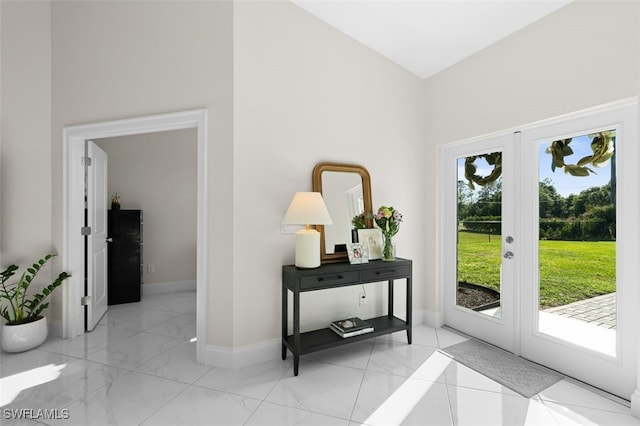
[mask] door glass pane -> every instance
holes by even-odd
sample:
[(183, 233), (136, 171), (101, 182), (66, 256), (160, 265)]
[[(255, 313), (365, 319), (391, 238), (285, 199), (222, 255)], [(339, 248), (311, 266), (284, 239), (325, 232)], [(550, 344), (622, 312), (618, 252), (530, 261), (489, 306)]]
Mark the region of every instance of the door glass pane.
[(457, 279), (456, 306), (467, 308), (497, 318), (501, 318), (500, 299), (501, 277), (501, 260), (502, 175), (501, 177), (502, 152), (494, 152), (489, 154), (457, 158)]
[(542, 142), (539, 146), (539, 317), (538, 328), (541, 332), (615, 357), (616, 339), (616, 202), (615, 131), (604, 130), (599, 132), (563, 139)]

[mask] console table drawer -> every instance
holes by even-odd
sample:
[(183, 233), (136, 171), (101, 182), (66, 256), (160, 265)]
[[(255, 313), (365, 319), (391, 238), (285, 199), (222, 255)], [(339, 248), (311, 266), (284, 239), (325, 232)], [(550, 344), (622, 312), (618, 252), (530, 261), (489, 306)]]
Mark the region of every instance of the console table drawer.
[(377, 268), (365, 270), (361, 271), (361, 281), (373, 281), (378, 280), (383, 281), (395, 278), (402, 278), (407, 277), (411, 275), (411, 267), (408, 265), (399, 265), (396, 267), (389, 265), (383, 268)]
[(323, 274), (301, 277), (300, 282), (300, 290), (306, 290), (318, 288), (324, 288), (337, 287), (354, 283), (359, 281), (359, 271), (345, 271), (343, 272), (339, 272)]

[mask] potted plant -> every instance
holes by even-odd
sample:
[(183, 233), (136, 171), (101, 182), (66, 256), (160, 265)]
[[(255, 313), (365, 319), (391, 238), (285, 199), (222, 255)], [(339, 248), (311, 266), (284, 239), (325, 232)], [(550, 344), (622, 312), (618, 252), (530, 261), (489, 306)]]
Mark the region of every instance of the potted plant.
[(120, 210), (120, 203), (121, 199), (120, 195), (116, 192), (114, 196), (112, 197), (111, 202), (112, 202), (111, 207), (112, 210)]
[(357, 230), (360, 229), (366, 229), (365, 215), (364, 213), (360, 213), (352, 218), (352, 243), (356, 243), (359, 242), (358, 239), (358, 234)]
[(400, 223), (403, 221), (403, 215), (392, 207), (390, 206), (381, 206), (378, 211), (374, 216), (374, 220), (381, 230), (384, 237), (384, 245), (381, 259), (384, 261), (395, 261), (395, 247), (392, 241), (392, 237), (396, 235), (399, 230)]
[(41, 315), (42, 311), (50, 304), (44, 300), (71, 275), (66, 272), (61, 272), (55, 280), (44, 288), (41, 293), (28, 294), (29, 288), (40, 269), (55, 255), (49, 253), (23, 272), (19, 279), (12, 283), (8, 282), (20, 268), (13, 263), (1, 272), (0, 287), (0, 296), (1, 302), (0, 315), (7, 320), (2, 331), (2, 348), (8, 352), (22, 352), (37, 347), (47, 339), (47, 322), (46, 317)]

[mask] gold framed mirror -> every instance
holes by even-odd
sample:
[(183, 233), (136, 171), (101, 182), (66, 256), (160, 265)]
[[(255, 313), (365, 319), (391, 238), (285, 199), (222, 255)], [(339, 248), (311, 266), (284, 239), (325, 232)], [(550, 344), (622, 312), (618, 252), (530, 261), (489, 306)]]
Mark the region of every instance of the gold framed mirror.
[[(340, 262), (349, 260), (345, 245), (352, 242), (352, 220), (355, 215), (362, 213), (372, 213), (372, 205), (370, 175), (366, 168), (359, 165), (324, 162), (317, 164), (314, 168), (312, 176), (313, 184), (313, 191), (321, 193), (333, 222), (332, 226), (316, 225), (316, 229), (320, 234), (320, 254), (322, 263)], [(365, 216), (365, 223), (368, 228), (373, 227), (372, 218)]]

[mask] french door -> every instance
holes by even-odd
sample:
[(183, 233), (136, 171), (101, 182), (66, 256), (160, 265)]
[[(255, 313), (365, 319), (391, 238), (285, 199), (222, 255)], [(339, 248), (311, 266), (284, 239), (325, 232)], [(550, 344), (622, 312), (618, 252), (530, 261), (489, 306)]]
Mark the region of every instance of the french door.
[[(512, 352), (517, 352), (515, 342), (516, 312), (515, 308), (516, 272), (514, 259), (517, 243), (514, 235), (516, 215), (514, 211), (514, 162), (516, 146), (513, 142), (513, 134), (509, 133), (474, 140), (447, 148), (445, 154), (444, 205), (445, 271), (445, 316), (447, 325)], [(488, 178), (500, 174), (496, 179), (484, 184), (472, 176)], [(472, 211), (469, 206), (473, 204), (478, 208)], [(460, 232), (464, 228), (470, 232)], [(482, 297), (488, 294), (494, 297)]]
[(638, 110), (636, 102), (624, 102), (525, 127), (521, 130), (468, 140), (443, 148), (442, 226), (445, 321), (447, 325), (521, 356), (628, 399), (636, 388), (639, 296), (636, 283), (638, 274), (639, 228), (637, 219), (640, 177), (638, 173)]

